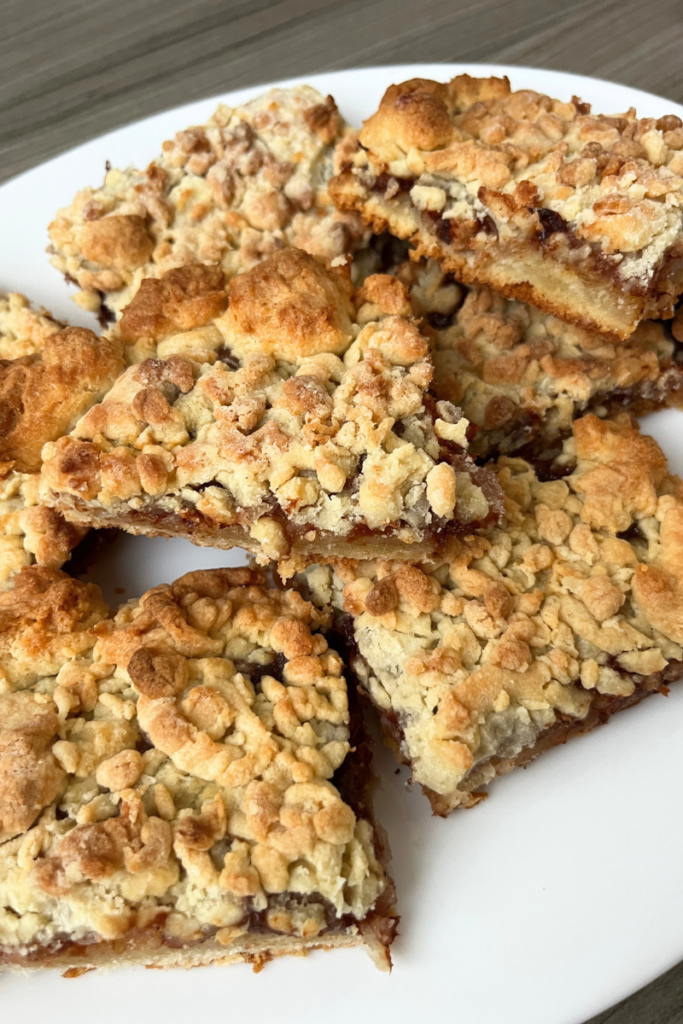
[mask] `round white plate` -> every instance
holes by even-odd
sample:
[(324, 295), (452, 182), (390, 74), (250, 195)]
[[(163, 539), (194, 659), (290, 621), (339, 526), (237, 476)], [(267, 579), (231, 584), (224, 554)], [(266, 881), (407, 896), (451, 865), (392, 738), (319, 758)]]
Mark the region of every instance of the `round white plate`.
[[(0, 979), (1, 1017), (3, 1021), (48, 1019), (54, 1024), (115, 1024), (128, 1012), (138, 1021), (184, 1024), (191, 1018), (261, 1024), (340, 1024), (374, 1022), (456, 1021), (466, 1024), (578, 1024), (644, 985), (683, 957), (683, 803), (681, 796), (683, 733), (683, 683), (666, 699), (658, 696), (616, 718), (605, 728), (548, 753), (528, 768), (496, 782), (488, 800), (472, 811), (460, 811), (446, 821), (430, 817), (428, 803), (383, 750), (375, 761), (382, 780), (376, 798), (377, 815), (389, 831), (402, 920), (390, 977), (379, 973), (360, 950), (313, 954), (307, 959), (289, 958), (271, 963), (257, 976), (248, 966), (169, 972), (134, 970), (94, 974), (69, 982), (52, 972), (24, 977), (5, 973)], [(72, 322), (95, 326), (69, 299), (67, 287), (48, 263), (46, 227), (58, 208), (69, 203), (78, 187), (101, 182), (105, 164), (144, 166), (177, 130), (206, 121), (219, 99), (233, 104), (259, 94), (265, 85), (194, 103), (123, 128), (77, 148), (0, 187), (0, 289), (21, 291)], [(387, 85), (418, 76), (445, 80), (457, 73), (510, 75), (513, 88), (532, 88), (566, 100), (576, 93), (602, 113), (615, 113), (636, 105), (640, 115), (683, 114), (675, 104), (623, 86), (565, 73), (488, 65), (412, 65), (337, 72), (307, 78), (324, 93), (332, 92), (348, 121), (357, 124), (374, 111)], [(187, 542), (121, 537), (93, 572), (111, 602), (129, 596), (195, 568), (240, 563), (240, 553), (195, 548)], [(648, 418), (646, 428), (658, 438), (676, 470), (683, 473), (682, 414), (671, 410)]]

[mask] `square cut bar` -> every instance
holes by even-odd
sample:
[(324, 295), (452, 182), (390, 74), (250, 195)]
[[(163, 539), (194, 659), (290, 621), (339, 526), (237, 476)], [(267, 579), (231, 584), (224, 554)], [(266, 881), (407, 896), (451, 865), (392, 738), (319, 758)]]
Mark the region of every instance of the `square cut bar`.
[[(354, 296), (346, 267), (329, 270), (303, 251), (289, 247), (231, 281), (226, 294), (221, 269), (199, 266), (173, 271), (160, 280), (146, 279), (115, 330), (140, 362), (129, 367), (100, 405), (90, 410), (69, 435), (44, 448), (44, 500), (78, 525), (119, 527), (133, 533), (186, 536), (195, 543), (222, 548), (242, 546), (263, 560), (278, 560), (284, 576), (312, 561), (341, 557), (421, 558), (431, 554), (451, 532), (465, 532), (496, 517), (502, 509), (502, 494), (492, 473), (476, 467), (465, 451), (467, 423), (450, 402), (435, 403), (428, 390), (433, 376), (428, 344), (416, 328), (402, 284), (388, 276), (375, 277), (373, 293)], [(192, 277), (190, 299), (181, 301), (178, 280)]]
[[(433, 261), (404, 263), (395, 272), (408, 289), (415, 316), (422, 318), (421, 331), (430, 338), (435, 371), (432, 389), (438, 399), (453, 402), (477, 430), (469, 445), (469, 454), (479, 458), (503, 454), (522, 454), (539, 467), (559, 454), (563, 440), (570, 434), (573, 420), (591, 410), (606, 418), (626, 410), (639, 416), (671, 403), (680, 405), (683, 388), (683, 354), (668, 325), (660, 321), (643, 321), (627, 341), (615, 344), (603, 335), (591, 333), (519, 301), (506, 299), (486, 286), (473, 286), (465, 291)], [(369, 278), (365, 289), (373, 287)]]
[(18, 969), (58, 967), (72, 977), (92, 968), (124, 965), (191, 966), (246, 961), (258, 968), (271, 957), (318, 948), (363, 946), (382, 970), (390, 967), (389, 947), (396, 929), (393, 886), (384, 869), (385, 846), (373, 823), (368, 796), (369, 761), (359, 717), (349, 709), (341, 662), (320, 633), (325, 617), (293, 590), (266, 589), (259, 574), (245, 568), (194, 572), (124, 605), (113, 619), (97, 588), (39, 566), (18, 573), (13, 590), (0, 596), (0, 648), (4, 682), (0, 700), (0, 965)]
[(348, 639), (348, 663), (379, 711), (389, 743), (422, 786), (436, 814), (445, 815), (458, 806), (472, 806), (484, 796), (484, 787), (494, 778), (528, 762), (543, 751), (608, 720), (611, 715), (666, 687), (683, 674), (683, 503), (680, 479), (669, 474), (665, 457), (653, 439), (641, 435), (625, 414), (611, 422), (590, 414), (576, 422), (564, 452), (571, 475), (542, 483), (526, 460), (501, 457), (497, 474), (508, 499), (505, 519), (499, 525), (454, 542), (449, 557), (421, 568), (377, 560), (308, 569), (308, 584), (317, 602), (331, 602), (344, 614), (340, 626)]
[(113, 339), (100, 339), (90, 330), (65, 326), (55, 321), (43, 310), (33, 310), (24, 296), (15, 293), (0, 297), (0, 591), (8, 586), (13, 572), (35, 561), (51, 568), (60, 568), (84, 534), (83, 528), (67, 522), (55, 511), (38, 504), (42, 446), (70, 430), (88, 408), (103, 397), (123, 368), (120, 341)]
[(376, 232), (386, 230), (413, 243), (415, 257), (434, 257), (463, 283), (486, 284), (505, 296), (526, 301), (555, 316), (618, 341), (628, 339), (641, 319), (671, 316), (675, 298), (683, 288), (683, 126), (677, 115), (638, 119), (633, 109), (618, 117), (596, 115), (576, 97), (565, 103), (529, 90), (511, 91), (507, 78), (476, 79), (464, 74), (445, 84), (419, 78), (388, 88), (376, 113), (363, 125), (355, 155), (344, 154), (349, 164), (330, 184), (330, 193), (342, 211), (359, 211)]
[(104, 321), (120, 314), (145, 277), (159, 277), (167, 270), (195, 262), (220, 265), (228, 277), (248, 269), (283, 245), (294, 245), (329, 260), (349, 252), (367, 235), (357, 214), (337, 212), (327, 194), (327, 182), (340, 166), (335, 166), (335, 150), (341, 154), (353, 144), (353, 132), (341, 120), (332, 96), (325, 98), (309, 85), (273, 90), (237, 108), (221, 105), (206, 125), (185, 129), (162, 146), (162, 153), (145, 171), (108, 169), (102, 188), (83, 188), (69, 207), (60, 210), (49, 227), (53, 265), (81, 288), (75, 300), (84, 308), (100, 313)]

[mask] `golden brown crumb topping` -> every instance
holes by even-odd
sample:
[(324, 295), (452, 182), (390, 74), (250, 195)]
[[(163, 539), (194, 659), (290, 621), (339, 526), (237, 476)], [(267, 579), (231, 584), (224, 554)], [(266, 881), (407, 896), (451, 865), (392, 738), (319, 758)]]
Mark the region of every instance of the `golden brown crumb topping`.
[[(565, 103), (529, 90), (511, 91), (508, 79), (475, 79), (462, 74), (446, 84), (417, 79), (389, 87), (376, 113), (363, 125), (356, 153), (347, 157), (347, 172), (335, 180), (330, 190), (342, 208), (359, 208), (378, 230), (387, 224), (401, 237), (413, 237), (423, 252), (439, 256), (466, 281), (487, 283), (578, 322), (599, 327), (600, 302), (605, 306), (605, 330), (625, 339), (646, 306), (626, 298), (652, 293), (646, 315), (667, 314), (681, 285), (676, 273), (668, 280), (657, 280), (668, 256), (680, 251), (683, 195), (683, 127), (677, 115), (638, 119), (633, 108), (619, 116), (596, 115), (576, 97)], [(561, 294), (539, 264), (526, 263), (541, 245), (544, 259), (560, 263), (574, 274), (573, 294)], [(595, 310), (586, 307), (590, 295), (579, 284), (580, 274), (591, 274)], [(616, 289), (625, 295), (620, 315), (609, 292)], [(506, 260), (516, 256), (522, 277)]]
[(387, 562), (338, 563), (333, 574), (327, 569), (310, 570), (310, 582), (319, 601), (331, 599), (351, 616), (359, 656), (354, 667), (377, 705), (397, 723), (402, 733), (402, 755), (410, 760), (415, 778), (449, 809), (472, 800), (470, 794), (494, 777), (496, 761), (515, 757), (558, 722), (585, 719), (596, 696), (627, 698), (640, 686), (674, 677), (683, 670), (680, 566), (683, 508), (679, 479), (668, 474), (665, 458), (653, 439), (641, 435), (626, 416), (608, 422), (589, 415), (577, 421), (564, 453), (576, 466), (569, 477), (541, 482), (528, 462), (502, 457), (496, 466), (508, 501), (504, 523), (456, 543), (443, 563), (420, 568)]
[(108, 308), (120, 312), (145, 280), (190, 263), (219, 264), (228, 277), (246, 270), (288, 243), (330, 260), (352, 250), (365, 234), (356, 215), (336, 212), (327, 195), (327, 182), (333, 172), (335, 147), (348, 148), (348, 132), (331, 97), (324, 98), (314, 89), (306, 85), (287, 89), (274, 89), (238, 108), (220, 107), (205, 126), (187, 128), (162, 146), (162, 155), (145, 170), (109, 170), (102, 188), (79, 191), (71, 206), (60, 211), (50, 226), (54, 266), (78, 282), (82, 290), (75, 298), (83, 307), (98, 311), (102, 293)]
[(32, 309), (24, 296), (12, 294), (0, 299), (0, 588), (6, 585), (13, 572), (32, 561), (55, 568), (62, 564), (83, 534), (82, 530), (66, 522), (52, 510), (37, 506), (38, 476), (41, 466), (41, 450), (44, 444), (65, 434), (91, 405), (105, 394), (123, 367), (120, 341), (113, 339), (99, 339), (89, 330), (62, 326), (45, 312)]
[[(347, 267), (328, 270), (305, 252), (288, 247), (230, 283), (227, 310), (207, 324), (206, 292), (197, 306), (196, 319), (184, 318), (185, 329), (156, 343), (156, 358), (141, 358), (151, 350), (152, 320), (147, 314), (153, 295), (159, 321), (169, 321), (167, 280), (146, 282), (121, 320), (128, 341), (141, 359), (121, 376), (107, 396), (81, 419), (71, 434), (44, 448), (46, 500), (71, 515), (72, 508), (106, 508), (118, 513), (153, 507), (181, 517), (198, 513), (217, 530), (239, 523), (248, 539), (267, 559), (288, 556), (292, 530), (348, 537), (359, 525), (372, 531), (393, 530), (406, 550), (430, 528), (485, 519), (492, 509), (464, 453), (466, 422), (448, 401), (432, 407), (427, 392), (433, 375), (428, 345), (410, 316), (406, 300), (396, 294), (397, 281), (377, 277), (359, 294), (360, 311), (355, 315)], [(457, 454), (449, 462), (442, 453), (447, 442)], [(216, 279), (211, 296), (224, 295)]]
[(326, 617), (292, 590), (267, 590), (260, 575), (245, 568), (192, 572), (125, 605), (112, 620), (95, 588), (33, 566), (19, 574), (14, 590), (0, 597), (0, 634), (23, 670), (6, 679), (0, 699), (0, 818), (4, 837), (17, 836), (0, 847), (0, 946), (29, 951), (65, 937), (74, 942), (109, 940), (160, 921), (166, 942), (182, 946), (211, 936), (226, 947), (255, 924), (273, 932), (309, 938), (365, 918), (385, 887), (385, 876), (376, 856), (372, 826), (343, 800), (332, 779), (349, 752), (349, 714), (341, 661), (318, 632)]

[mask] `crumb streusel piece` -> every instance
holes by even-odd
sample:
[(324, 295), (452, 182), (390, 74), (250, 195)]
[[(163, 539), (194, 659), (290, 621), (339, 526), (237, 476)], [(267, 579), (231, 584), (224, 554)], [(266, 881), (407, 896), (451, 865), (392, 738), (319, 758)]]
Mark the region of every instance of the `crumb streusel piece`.
[(145, 170), (108, 170), (103, 187), (82, 189), (69, 207), (60, 211), (49, 227), (54, 266), (82, 288), (76, 297), (78, 304), (111, 319), (128, 304), (144, 278), (161, 276), (165, 271), (194, 262), (220, 265), (228, 278), (247, 269), (288, 243), (330, 260), (355, 249), (366, 233), (357, 214), (337, 212), (327, 194), (327, 183), (335, 171), (335, 150), (342, 154), (352, 145), (351, 131), (341, 119), (332, 97), (325, 98), (308, 85), (287, 89), (274, 89), (236, 109), (221, 105), (206, 125), (183, 130), (162, 146), (162, 154)]
[(533, 463), (548, 462), (561, 451), (561, 442), (570, 434), (572, 420), (590, 410), (605, 418), (627, 410), (639, 416), (670, 403), (680, 404), (683, 387), (683, 367), (680, 350), (664, 322), (643, 321), (627, 341), (615, 344), (601, 335), (589, 332), (519, 301), (506, 299), (486, 286), (473, 286), (465, 291), (433, 261), (404, 264), (395, 271), (408, 288), (414, 313), (425, 320), (420, 329), (431, 338), (435, 374), (432, 388), (438, 399), (452, 401), (478, 430), (470, 444), (469, 453), (478, 457), (518, 453), (529, 457)]
[(55, 321), (44, 311), (33, 310), (24, 296), (14, 293), (0, 299), (0, 591), (9, 585), (10, 578), (18, 569), (35, 561), (55, 569), (67, 560), (72, 549), (83, 536), (83, 528), (66, 522), (55, 510), (38, 505), (42, 445), (67, 433), (90, 406), (103, 397), (123, 368), (120, 342), (112, 339), (99, 339), (89, 330), (65, 326)]
[(76, 524), (119, 527), (133, 533), (186, 536), (197, 544), (226, 548), (240, 545), (264, 560), (277, 560), (285, 577), (308, 562), (335, 557), (425, 558), (452, 532), (463, 532), (495, 518), (502, 508), (502, 495), (492, 473), (477, 468), (465, 452), (467, 423), (451, 402), (434, 402), (428, 391), (433, 376), (429, 347), (412, 318), (403, 287), (395, 278), (375, 274), (354, 297), (346, 266), (330, 270), (301, 250), (286, 248), (224, 286), (221, 268), (195, 265), (144, 282), (116, 329), (138, 362), (129, 367), (102, 402), (89, 411), (69, 435), (44, 448), (43, 499)]
[(418, 79), (389, 87), (376, 113), (364, 124), (355, 153), (345, 152), (346, 167), (330, 186), (330, 194), (343, 211), (358, 210), (375, 231), (387, 230), (414, 243), (416, 257), (434, 257), (462, 282), (488, 285), (508, 297), (526, 301), (554, 315), (617, 341), (628, 339), (641, 319), (671, 316), (674, 300), (683, 287), (683, 124), (676, 115), (638, 119), (633, 109), (620, 116), (595, 115), (577, 97), (565, 103), (529, 90), (511, 91), (507, 78), (476, 79), (464, 74), (445, 84)]
[(574, 423), (572, 438), (565, 443), (565, 458), (574, 471), (566, 478), (541, 482), (525, 460), (500, 457), (497, 474), (508, 499), (503, 523), (454, 542), (447, 558), (420, 568), (378, 560), (308, 569), (308, 583), (317, 603), (331, 602), (345, 613), (342, 628), (349, 638), (349, 666), (380, 712), (386, 734), (400, 759), (409, 764), (437, 814), (445, 815), (459, 805), (471, 806), (483, 797), (482, 789), (494, 778), (572, 736), (587, 731), (681, 676), (683, 669), (683, 502), (680, 479), (669, 474), (665, 457), (653, 439), (640, 435), (626, 414), (610, 422), (590, 414)]
[(14, 968), (59, 967), (72, 977), (94, 967), (139, 964), (167, 967), (247, 961), (259, 966), (274, 956), (320, 948), (363, 946), (382, 970), (390, 967), (389, 947), (395, 934), (394, 889), (384, 869), (385, 846), (373, 823), (367, 790), (369, 779), (360, 718), (350, 715), (342, 664), (319, 631), (326, 618), (294, 590), (266, 589), (259, 574), (245, 568), (192, 572), (123, 606), (113, 619), (96, 587), (37, 566), (18, 573), (13, 590), (0, 596), (0, 644), (3, 678), (0, 688), (0, 964)]

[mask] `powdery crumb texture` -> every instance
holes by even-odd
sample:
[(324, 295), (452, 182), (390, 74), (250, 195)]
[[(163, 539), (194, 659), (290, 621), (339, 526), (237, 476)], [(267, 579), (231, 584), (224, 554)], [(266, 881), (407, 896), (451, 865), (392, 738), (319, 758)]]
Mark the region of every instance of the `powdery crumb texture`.
[(33, 310), (24, 296), (14, 293), (0, 298), (0, 590), (7, 587), (13, 572), (35, 561), (51, 568), (62, 566), (83, 534), (83, 529), (67, 522), (53, 510), (38, 505), (38, 488), (42, 446), (67, 432), (87, 409), (104, 395), (123, 367), (120, 341), (99, 339), (89, 330), (65, 327), (55, 321), (43, 310)]
[(325, 98), (309, 85), (273, 90), (238, 108), (221, 105), (205, 126), (187, 128), (162, 146), (162, 154), (145, 170), (108, 170), (103, 187), (82, 189), (69, 207), (60, 211), (49, 228), (54, 266), (82, 289), (74, 298), (84, 308), (99, 312), (102, 300), (109, 311), (119, 314), (146, 277), (159, 277), (167, 270), (193, 262), (220, 264), (228, 278), (253, 267), (266, 256), (289, 243), (330, 261), (354, 249), (366, 234), (357, 215), (338, 213), (327, 196), (327, 181), (340, 168), (335, 166), (335, 151), (344, 152), (352, 143), (350, 129), (344, 124), (331, 97)]
[[(334, 943), (365, 945), (381, 966), (387, 966), (394, 919), (373, 909), (392, 892), (379, 860), (372, 823), (345, 803), (332, 780), (349, 752), (349, 712), (341, 661), (318, 632), (326, 617), (293, 591), (265, 589), (261, 576), (245, 568), (188, 573), (171, 586), (158, 586), (111, 617), (97, 588), (35, 566), (19, 573), (13, 590), (0, 597), (0, 647), (3, 665), (0, 706), (0, 962), (35, 967), (74, 950), (75, 964), (111, 963), (124, 956), (144, 964), (166, 949), (180, 963), (203, 943), (210, 947), (209, 959), (268, 959), (268, 942), (281, 952)], [(259, 956), (249, 945), (250, 938), (261, 944)]]
[(434, 256), (464, 281), (483, 283), (589, 328), (626, 339), (640, 318), (671, 315), (674, 300), (682, 286), (683, 127), (677, 115), (638, 119), (633, 108), (620, 116), (595, 115), (578, 99), (562, 102), (529, 90), (511, 91), (508, 79), (475, 79), (463, 74), (445, 84), (418, 79), (389, 87), (376, 113), (363, 125), (355, 155), (349, 153), (344, 173), (332, 183), (331, 192), (342, 209), (358, 209), (375, 230), (386, 230), (415, 242), (417, 254)]
[(469, 448), (472, 455), (510, 454), (529, 444), (540, 452), (557, 450), (558, 442), (570, 432), (573, 420), (589, 409), (614, 413), (616, 405), (639, 415), (670, 402), (680, 402), (683, 372), (675, 342), (669, 328), (660, 322), (643, 321), (627, 341), (615, 344), (603, 335), (588, 332), (522, 302), (506, 299), (484, 285), (464, 290), (433, 261), (403, 264), (396, 271), (407, 287), (415, 315), (424, 318), (421, 331), (430, 338), (435, 369), (433, 389), (438, 398), (460, 405), (466, 418), (479, 429)]
[(244, 546), (290, 573), (305, 557), (341, 554), (348, 542), (392, 545), (392, 556), (409, 557), (418, 544), (431, 551), (442, 533), (471, 526), (497, 513), (499, 492), (492, 475), (477, 469), (465, 453), (467, 422), (449, 401), (434, 404), (428, 393), (433, 373), (428, 344), (414, 323), (404, 287), (394, 278), (374, 274), (355, 295), (345, 266), (330, 270), (301, 250), (286, 248), (225, 286), (221, 268), (193, 265), (144, 282), (113, 333), (123, 338), (133, 362), (103, 401), (83, 416), (70, 435), (44, 448), (44, 499), (78, 523), (112, 525), (147, 533), (180, 533), (199, 543), (225, 547)]
[(652, 439), (641, 435), (625, 415), (611, 422), (589, 415), (577, 421), (564, 453), (576, 466), (568, 478), (540, 482), (527, 461), (502, 457), (497, 464), (498, 477), (507, 497), (506, 517), (500, 525), (454, 543), (450, 557), (431, 567), (399, 566), (392, 562), (340, 563), (335, 568), (309, 570), (311, 588), (321, 602), (332, 601), (351, 616), (357, 653), (351, 664), (379, 710), (400, 757), (412, 765), (413, 776), (425, 789), (437, 814), (477, 802), (482, 785), (517, 764), (571, 733), (571, 723), (590, 726), (683, 673), (683, 504), (680, 479), (669, 474), (663, 453)]

